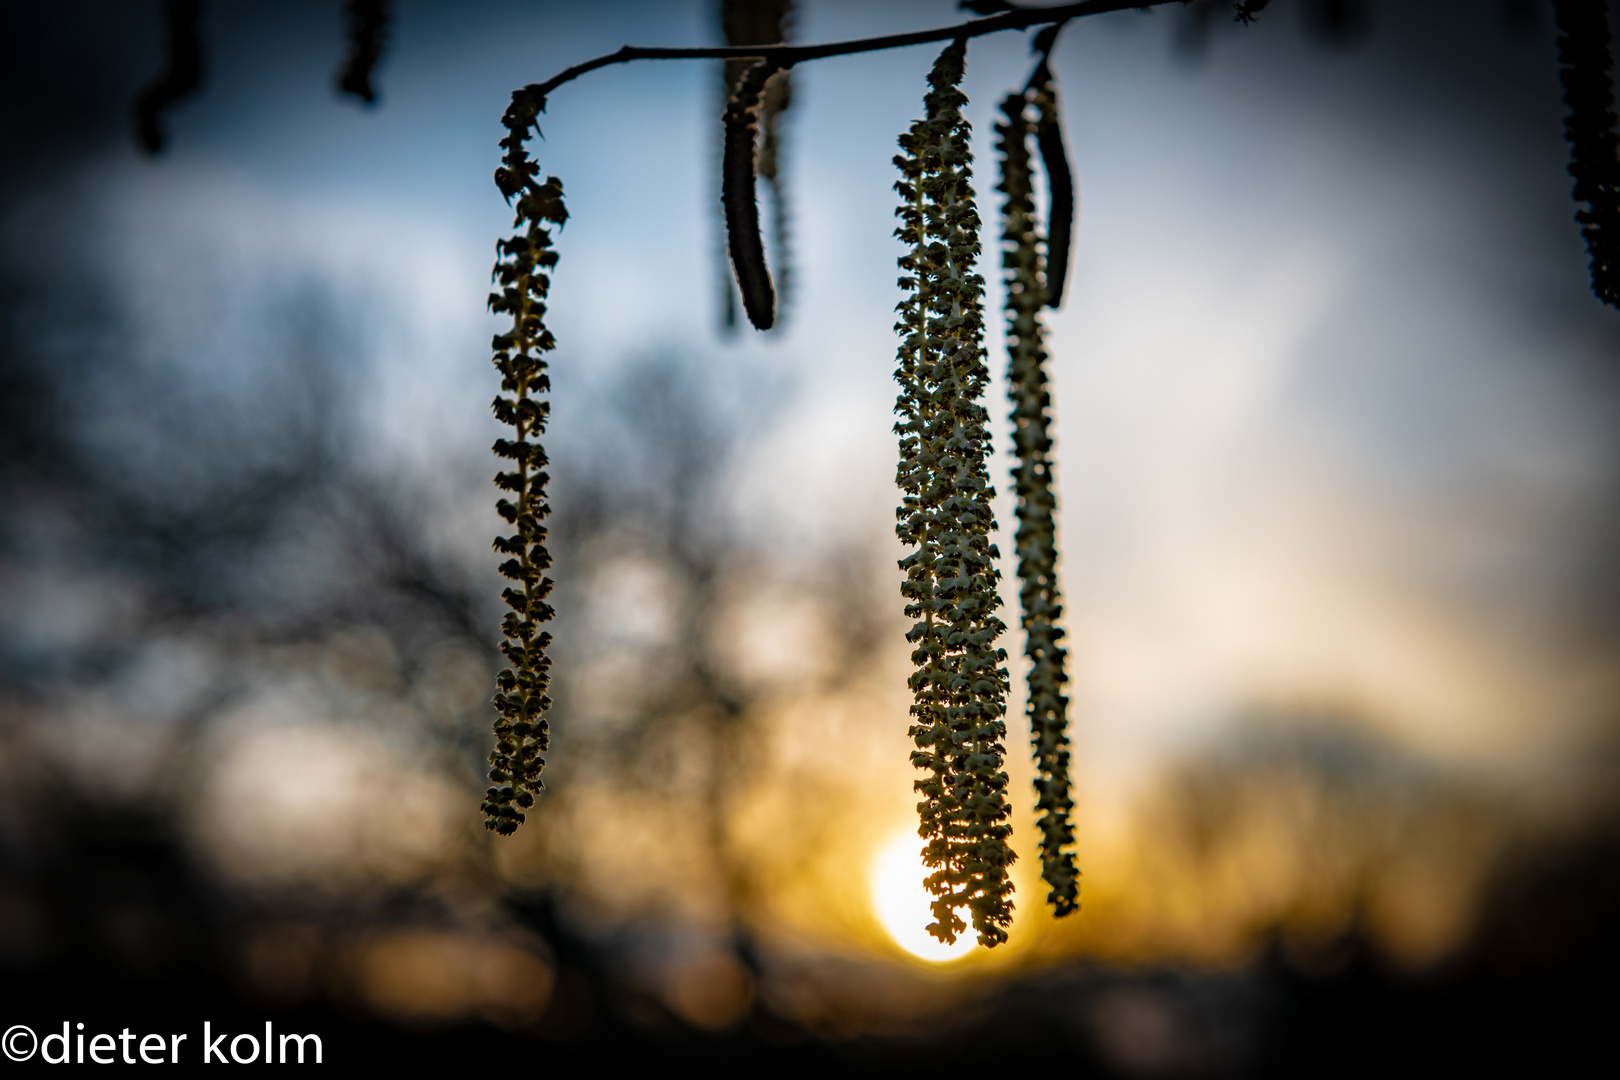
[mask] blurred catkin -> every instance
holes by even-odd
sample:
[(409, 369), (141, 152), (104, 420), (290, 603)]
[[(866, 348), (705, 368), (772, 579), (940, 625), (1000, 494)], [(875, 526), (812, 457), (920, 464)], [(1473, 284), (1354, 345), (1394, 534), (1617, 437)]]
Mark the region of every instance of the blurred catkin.
[[(783, 119), (792, 103), (792, 78), (790, 69), (776, 70), (766, 82), (758, 104), (757, 176), (770, 192), (772, 257), (775, 298), (775, 326), (779, 326), (791, 302), (793, 283), (791, 248), (792, 226), (785, 167), (787, 135)], [(793, 0), (718, 0), (718, 20), (723, 42), (728, 46), (785, 44), (791, 39), (794, 21)], [(754, 60), (750, 58), (732, 58), (722, 64), (722, 99), (729, 103)], [(723, 327), (734, 328), (737, 296), (732, 273), (725, 273), (721, 279)], [(729, 253), (728, 237), (722, 236), (721, 248)]]
[(373, 81), (375, 70), (383, 55), (390, 19), (389, 4), (384, 0), (346, 0), (345, 11), (348, 52), (334, 80), (338, 91), (354, 97), (368, 105), (376, 105), (377, 94)]
[(496, 537), (494, 550), (509, 556), (499, 571), (516, 584), (502, 592), (509, 609), (504, 618), (502, 650), (511, 665), (497, 675), (495, 747), (489, 758), (491, 786), (482, 805), (486, 827), (505, 836), (515, 831), (543, 787), (540, 777), (548, 744), (549, 635), (537, 629), (554, 615), (546, 600), (554, 583), (543, 573), (551, 564), (544, 543), (546, 456), (537, 438), (544, 430), (550, 407), (539, 397), (550, 389), (544, 357), (556, 344), (543, 322), (550, 269), (558, 259), (551, 247), (549, 224), (561, 225), (567, 219), (560, 182), (554, 177), (538, 182), (538, 165), (528, 157), (524, 144), (545, 101), (528, 89), (519, 89), (504, 115), (503, 162), (494, 177), (507, 201), (515, 201), (515, 236), (498, 242), (494, 277), (499, 289), (488, 297), (491, 312), (511, 316), (511, 329), (493, 337), (494, 362), (502, 377), (501, 392), (492, 403), (497, 420), (513, 428), (513, 437), (498, 439), (493, 451), (512, 464), (496, 476), (497, 487), (513, 496), (497, 501), (497, 511), (513, 529), (512, 535)]
[(900, 563), (913, 652), (912, 763), (929, 774), (916, 782), (929, 890), (935, 895), (930, 933), (948, 943), (967, 928), (957, 911), (968, 908), (981, 945), (1004, 943), (1012, 911), (1005, 747), (1006, 652), (994, 645), (1005, 626), (994, 612), (1000, 606), (987, 460), (990, 449), (987, 411), (979, 404), (989, 379), (982, 341), (982, 278), (972, 270), (981, 247), (971, 179), (970, 127), (962, 115), (965, 39), (945, 48), (932, 69), (923, 118), (900, 137), (898, 235), (909, 249), (900, 259), (900, 286), (909, 293), (897, 309), (900, 452), (897, 482), (904, 493), (896, 533), (912, 550)]
[(1590, 276), (1594, 294), (1609, 305), (1620, 306), (1620, 146), (1620, 137), (1616, 136), (1608, 4), (1591, 0), (1555, 0), (1554, 6), (1559, 36), (1557, 41), (1567, 115), (1564, 128), (1571, 152), (1568, 170), (1574, 180), (1573, 198), (1586, 206), (1576, 212), (1590, 256)]

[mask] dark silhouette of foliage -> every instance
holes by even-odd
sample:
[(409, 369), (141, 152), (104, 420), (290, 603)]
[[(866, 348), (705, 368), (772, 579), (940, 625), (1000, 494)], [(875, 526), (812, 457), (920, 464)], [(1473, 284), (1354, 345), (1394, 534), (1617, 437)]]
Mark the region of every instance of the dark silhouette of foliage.
[[(196, 95), (202, 86), (205, 70), (199, 27), (202, 0), (168, 0), (165, 6), (166, 61), (164, 71), (142, 88), (132, 109), (137, 144), (148, 154), (158, 154), (168, 142), (166, 119), (173, 106)], [(390, 16), (388, 0), (346, 0), (345, 9), (348, 52), (333, 81), (337, 92), (355, 97), (369, 106), (378, 100), (372, 77), (385, 48)]]
[(134, 114), (137, 141), (148, 154), (155, 154), (162, 150), (167, 137), (163, 121), (172, 106), (194, 94), (202, 84), (203, 74), (202, 48), (198, 28), (201, 6), (200, 0), (168, 0), (165, 9), (166, 64), (164, 71), (145, 87), (137, 98)]
[(1571, 151), (1569, 171), (1574, 180), (1573, 198), (1586, 206), (1577, 213), (1590, 258), (1590, 273), (1595, 296), (1613, 306), (1620, 306), (1620, 146), (1616, 133), (1607, 3), (1584, 0), (1555, 0), (1563, 98), (1568, 110), (1564, 128)]
[(390, 17), (388, 0), (348, 0), (345, 6), (348, 40), (348, 53), (335, 79), (338, 92), (353, 96), (368, 105), (376, 104), (377, 95), (372, 81), (374, 70), (384, 51)]
[(1255, 22), (1258, 16), (1268, 5), (1271, 0), (1243, 0), (1243, 2), (1234, 4), (1235, 12), (1234, 19), (1246, 26)]

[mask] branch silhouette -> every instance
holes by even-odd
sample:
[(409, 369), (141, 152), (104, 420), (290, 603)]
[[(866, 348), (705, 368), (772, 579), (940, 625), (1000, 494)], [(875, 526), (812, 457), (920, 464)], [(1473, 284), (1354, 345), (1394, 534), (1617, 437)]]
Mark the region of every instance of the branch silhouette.
[(735, 59), (752, 58), (767, 61), (775, 68), (787, 68), (804, 61), (982, 36), (1003, 31), (1027, 29), (1034, 26), (1064, 22), (1075, 18), (1127, 9), (1143, 9), (1159, 6), (1174, 0), (1084, 0), (1080, 2), (1041, 8), (1018, 9), (946, 27), (840, 42), (811, 45), (740, 46), (669, 48), (624, 46), (617, 51), (574, 65), (545, 81), (524, 87), (527, 93), (537, 98), (543, 110), (545, 97), (558, 88), (594, 70), (611, 65), (649, 59)]

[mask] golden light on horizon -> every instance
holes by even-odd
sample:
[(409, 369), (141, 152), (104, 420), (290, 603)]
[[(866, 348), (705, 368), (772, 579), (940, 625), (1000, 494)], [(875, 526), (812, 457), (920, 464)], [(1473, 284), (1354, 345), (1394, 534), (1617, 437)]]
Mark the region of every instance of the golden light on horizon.
[(882, 926), (903, 950), (923, 960), (940, 963), (957, 960), (978, 948), (971, 929), (953, 944), (945, 944), (929, 934), (926, 928), (933, 920), (930, 906), (932, 897), (924, 884), (928, 871), (922, 860), (922, 841), (913, 831), (903, 830), (894, 834), (876, 853), (870, 865), (869, 876), (873, 908)]

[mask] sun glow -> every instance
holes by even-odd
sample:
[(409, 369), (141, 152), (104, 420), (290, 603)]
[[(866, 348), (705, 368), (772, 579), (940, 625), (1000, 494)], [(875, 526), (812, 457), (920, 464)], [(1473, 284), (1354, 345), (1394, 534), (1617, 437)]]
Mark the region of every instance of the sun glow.
[(928, 871), (921, 858), (922, 841), (914, 832), (904, 831), (893, 836), (875, 855), (870, 865), (870, 882), (873, 907), (881, 924), (901, 948), (922, 959), (935, 962), (955, 961), (977, 948), (972, 930), (960, 936), (954, 944), (947, 945), (930, 935), (926, 928), (933, 920), (930, 906), (932, 898), (924, 883)]

